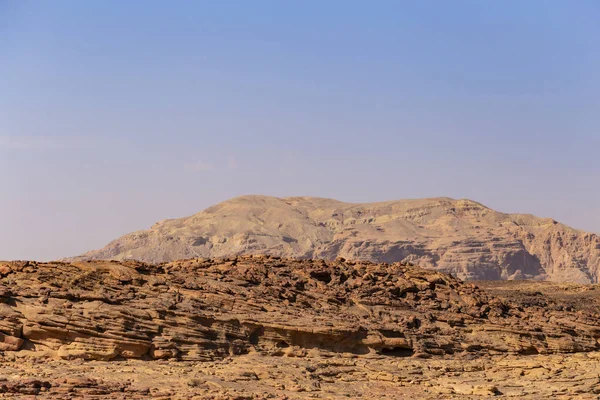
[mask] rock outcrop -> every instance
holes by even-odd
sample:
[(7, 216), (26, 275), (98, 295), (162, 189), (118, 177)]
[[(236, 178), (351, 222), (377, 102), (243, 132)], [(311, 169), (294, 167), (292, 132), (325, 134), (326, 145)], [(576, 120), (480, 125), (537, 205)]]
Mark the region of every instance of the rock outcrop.
[(473, 201), (442, 198), (397, 201), (366, 204), (350, 204), (328, 199), (303, 197), (279, 198), (260, 196), (244, 196), (221, 203), (190, 217), (159, 222), (149, 230), (132, 233), (112, 242), (102, 249), (90, 252), (72, 260), (131, 259), (154, 263), (194, 257), (217, 258), (248, 254), (268, 254), (285, 257), (335, 259), (339, 257), (377, 262), (399, 262), (410, 263), (452, 274), (462, 279), (475, 280), (503, 279), (530, 279), (587, 283), (597, 283), (600, 276), (600, 239), (597, 235), (576, 230), (550, 219), (543, 219), (529, 215), (500, 213)]
[(402, 264), (374, 264), (367, 262), (288, 260), (267, 256), (245, 256), (225, 260), (195, 259), (157, 265), (134, 262), (99, 262), (55, 263), (13, 262), (0, 265), (0, 351), (27, 350), (65, 359), (108, 360), (136, 358), (141, 359), (175, 359), (189, 361), (205, 361), (254, 352), (267, 355), (304, 355), (311, 351), (327, 354), (421, 356), (473, 353), (498, 354), (546, 354), (599, 350), (600, 320), (597, 308), (574, 313), (524, 302), (512, 304), (448, 275)]
[(225, 259), (192, 259), (154, 265), (135, 261), (115, 262), (99, 261), (66, 263), (0, 262), (0, 398), (31, 397), (52, 399), (167, 399), (234, 399), (383, 398), (456, 399), (504, 396), (528, 399), (550, 398), (593, 399), (600, 395), (600, 344), (600, 287), (593, 285), (516, 281), (485, 281), (468, 284), (446, 274), (407, 265), (348, 261), (290, 260), (269, 256), (242, 256)]

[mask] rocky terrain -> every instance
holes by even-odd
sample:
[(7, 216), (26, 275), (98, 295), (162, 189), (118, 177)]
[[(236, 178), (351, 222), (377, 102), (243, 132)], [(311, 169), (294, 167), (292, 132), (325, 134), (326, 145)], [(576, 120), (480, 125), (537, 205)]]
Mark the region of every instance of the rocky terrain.
[(46, 360), (37, 363), (18, 355), (2, 361), (0, 384), (0, 398), (63, 399), (217, 399), (347, 399), (351, 398), (384, 399), (472, 399), (505, 398), (537, 400), (542, 399), (599, 399), (600, 353), (579, 353), (568, 355), (497, 356), (482, 356), (475, 359), (456, 359), (441, 357), (427, 359), (372, 356), (351, 357), (342, 355), (324, 358), (311, 356), (301, 357), (288, 356), (270, 357), (254, 353), (209, 362), (124, 360), (120, 361), (74, 361)]
[(353, 398), (367, 396), (382, 398), (458, 398), (487, 396), (597, 398), (600, 393), (600, 320), (599, 287), (591, 285), (506, 281), (467, 283), (445, 274), (408, 265), (347, 261), (289, 260), (271, 256), (243, 256), (226, 259), (193, 259), (153, 265), (135, 261), (50, 262), (0, 262), (0, 395), (9, 398), (28, 395), (51, 398), (237, 398)]
[(280, 198), (261, 196), (244, 196), (218, 204), (190, 217), (159, 222), (150, 229), (129, 234), (112, 242), (102, 249), (85, 254), (71, 260), (133, 259), (154, 263), (194, 257), (217, 258), (248, 254), (269, 254), (284, 257), (333, 260), (339, 257), (377, 262), (398, 262), (411, 263), (451, 274), (465, 280), (512, 280), (529, 279), (586, 283), (597, 283), (600, 275), (600, 239), (597, 235), (576, 230), (550, 219), (539, 218), (529, 215), (500, 213), (473, 201), (442, 198), (397, 201), (366, 204), (351, 204), (329, 199), (304, 197)]

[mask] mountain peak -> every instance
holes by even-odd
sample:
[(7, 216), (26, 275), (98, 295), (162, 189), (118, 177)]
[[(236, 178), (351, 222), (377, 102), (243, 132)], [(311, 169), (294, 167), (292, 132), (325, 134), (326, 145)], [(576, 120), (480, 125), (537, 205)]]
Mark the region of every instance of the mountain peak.
[(584, 282), (597, 282), (600, 275), (600, 241), (597, 235), (577, 231), (550, 219), (524, 214), (509, 214), (498, 212), (470, 199), (454, 199), (446, 197), (399, 200), (371, 203), (350, 203), (320, 197), (275, 197), (259, 195), (245, 195), (222, 202), (189, 217), (158, 222), (148, 230), (131, 233), (112, 242), (102, 249), (87, 253), (75, 259), (136, 259), (148, 262), (166, 262), (178, 259), (226, 257), (248, 254), (266, 254), (296, 258), (352, 259), (380, 262), (407, 262), (453, 274), (463, 279), (529, 279)]

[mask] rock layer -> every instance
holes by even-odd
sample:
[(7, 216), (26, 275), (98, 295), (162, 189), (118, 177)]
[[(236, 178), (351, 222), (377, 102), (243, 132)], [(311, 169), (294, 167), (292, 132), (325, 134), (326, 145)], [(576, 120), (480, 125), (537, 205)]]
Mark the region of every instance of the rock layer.
[(75, 399), (115, 399), (124, 400), (156, 398), (177, 400), (198, 399), (224, 400), (235, 399), (275, 399), (279, 400), (372, 398), (377, 399), (483, 399), (492, 397), (535, 400), (544, 399), (583, 400), (597, 400), (600, 393), (600, 352), (563, 355), (504, 356), (485, 356), (469, 359), (459, 359), (439, 357), (428, 359), (376, 356), (352, 358), (341, 355), (330, 357), (273, 357), (251, 354), (227, 358), (221, 361), (197, 362), (164, 360), (152, 361), (131, 360), (115, 361), (85, 361), (45, 360), (41, 364), (18, 353), (0, 356), (3, 377), (0, 377), (0, 399), (29, 398), (58, 400)]
[[(59, 263), (12, 262), (0, 264), (0, 351), (23, 351), (65, 359), (108, 360), (131, 359), (173, 359), (187, 361), (205, 361), (246, 354), (306, 356), (310, 352), (327, 355), (346, 354), (361, 356), (376, 354), (399, 357), (424, 357), (460, 354), (550, 354), (595, 351), (599, 349), (600, 319), (596, 305), (589, 308), (553, 307), (534, 296), (507, 301), (443, 273), (400, 264), (374, 264), (369, 262), (290, 260), (267, 256), (244, 256), (224, 260), (194, 259), (156, 265), (134, 262), (91, 262)], [(596, 287), (588, 287), (595, 295)]]
[(530, 279), (587, 283), (597, 283), (600, 276), (600, 239), (597, 235), (578, 231), (551, 219), (538, 218), (530, 215), (500, 213), (471, 200), (456, 200), (445, 198), (394, 201), (381, 203), (353, 204), (327, 199), (305, 197), (281, 198), (262, 196), (244, 196), (218, 204), (190, 217), (159, 222), (150, 229), (129, 234), (110, 243), (103, 249), (89, 252), (72, 260), (108, 259), (123, 260), (133, 259), (154, 263), (194, 257), (215, 258), (259, 253), (294, 258), (321, 258), (333, 260), (339, 257), (377, 262), (399, 262), (410, 263), (452, 274), (462, 279)]

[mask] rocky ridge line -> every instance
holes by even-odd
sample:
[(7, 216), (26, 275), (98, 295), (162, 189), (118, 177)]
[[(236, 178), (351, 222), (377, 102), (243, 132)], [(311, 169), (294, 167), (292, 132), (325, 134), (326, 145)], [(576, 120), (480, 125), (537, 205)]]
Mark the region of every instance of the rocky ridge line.
[(323, 259), (333, 260), (339, 257), (356, 260), (411, 263), (451, 274), (465, 280), (546, 280), (558, 282), (598, 283), (600, 276), (600, 236), (579, 231), (551, 219), (522, 214), (508, 214), (495, 211), (474, 201), (443, 198), (404, 200), (379, 203), (351, 204), (329, 199), (306, 197), (278, 198), (263, 196), (243, 196), (218, 204), (190, 217), (158, 222), (150, 229), (129, 234), (115, 240), (102, 249), (87, 253), (71, 261), (111, 259), (120, 260), (135, 260), (157, 263), (189, 258), (220, 258), (251, 254), (267, 254), (290, 258)]
[(571, 311), (528, 302), (511, 303), (443, 273), (400, 264), (375, 264), (367, 262), (308, 260), (290, 260), (267, 256), (242, 256), (223, 260), (193, 259), (155, 265), (138, 262), (84, 262), (66, 263), (0, 262), (0, 350), (6, 352), (26, 352), (32, 356), (90, 360), (169, 359), (188, 361), (207, 361), (256, 353), (269, 356), (320, 354), (344, 354), (359, 357), (375, 354), (397, 357), (466, 356), (470, 354), (550, 354), (594, 351), (599, 349), (600, 317), (596, 308)]

